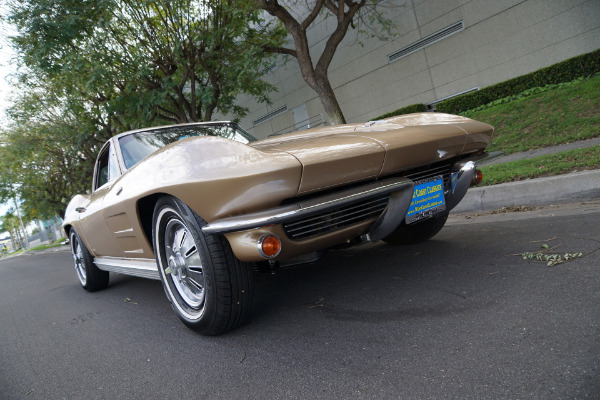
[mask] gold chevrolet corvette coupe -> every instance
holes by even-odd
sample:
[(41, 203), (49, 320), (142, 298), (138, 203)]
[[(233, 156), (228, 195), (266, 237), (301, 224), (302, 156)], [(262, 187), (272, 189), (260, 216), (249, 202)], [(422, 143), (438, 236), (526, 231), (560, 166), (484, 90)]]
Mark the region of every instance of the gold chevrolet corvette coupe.
[(234, 123), (214, 122), (177, 125), (130, 131), (111, 138), (103, 147), (96, 162), (91, 194), (74, 196), (67, 208), (63, 228), (70, 241), (76, 273), (84, 289), (95, 292), (108, 286), (110, 272), (161, 280), (167, 296), (179, 318), (188, 326), (204, 334), (213, 335), (223, 333), (238, 326), (246, 320), (250, 311), (254, 268), (274, 269), (315, 261), (328, 249), (382, 240), (392, 244), (409, 244), (424, 241), (440, 231), (450, 211), (464, 196), (469, 186), (482, 179), (474, 164), (488, 156), (484, 151), (493, 134), (494, 127), (463, 117), (437, 113), (420, 113), (364, 123), (314, 128), (258, 141)]

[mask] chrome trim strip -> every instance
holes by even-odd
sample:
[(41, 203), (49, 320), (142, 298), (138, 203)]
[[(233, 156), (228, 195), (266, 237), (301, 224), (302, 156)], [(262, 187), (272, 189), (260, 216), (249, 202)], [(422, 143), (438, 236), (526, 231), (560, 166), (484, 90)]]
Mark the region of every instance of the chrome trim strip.
[(160, 280), (160, 278), (155, 260), (151, 259), (135, 259), (111, 257), (96, 257), (94, 260), (94, 264), (100, 269), (106, 271), (156, 280)]
[(115, 232), (114, 233), (114, 234), (131, 233), (133, 232), (133, 228), (129, 228), (127, 229)]
[(303, 218), (358, 201), (386, 194), (409, 189), (412, 193), (413, 182), (406, 178), (395, 178), (374, 183), (311, 199), (288, 205), (272, 208), (268, 210), (217, 220), (203, 227), (202, 231), (207, 234), (224, 233), (247, 230), (265, 226), (278, 224), (298, 218)]

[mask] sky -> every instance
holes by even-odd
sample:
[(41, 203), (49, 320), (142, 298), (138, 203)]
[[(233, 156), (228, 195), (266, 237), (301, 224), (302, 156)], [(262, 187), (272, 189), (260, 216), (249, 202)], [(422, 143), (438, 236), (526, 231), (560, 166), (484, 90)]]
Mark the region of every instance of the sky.
[[(0, 119), (5, 122), (5, 116), (4, 111), (10, 104), (10, 94), (11, 90), (10, 81), (10, 75), (15, 73), (16, 71), (14, 59), (16, 55), (9, 45), (8, 36), (16, 33), (15, 29), (7, 24), (0, 18), (0, 102)], [(0, 6), (0, 15), (6, 15), (6, 6), (3, 2)]]
[[(14, 60), (15, 54), (8, 44), (8, 36), (15, 33), (14, 29), (3, 22), (5, 21), (0, 20), (0, 124), (3, 125), (7, 121), (5, 110), (11, 105), (10, 100), (12, 88), (10, 84), (11, 77), (16, 71)], [(10, 205), (0, 203), (0, 216), (5, 214)], [(0, 15), (4, 16), (6, 12), (6, 5), (2, 2), (0, 5)], [(0, 236), (2, 235), (0, 231)]]

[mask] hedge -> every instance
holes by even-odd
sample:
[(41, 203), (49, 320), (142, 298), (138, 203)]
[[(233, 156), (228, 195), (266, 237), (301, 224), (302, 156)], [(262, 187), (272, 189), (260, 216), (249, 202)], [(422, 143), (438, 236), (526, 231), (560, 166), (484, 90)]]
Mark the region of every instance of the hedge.
[(409, 105), (391, 112), (387, 113), (375, 118), (371, 119), (373, 121), (379, 120), (396, 116), (406, 114), (414, 113), (423, 112), (427, 111), (425, 104), (420, 103), (416, 104)]
[(475, 92), (455, 97), (436, 104), (436, 111), (453, 114), (457, 114), (477, 107), (499, 99), (518, 94), (528, 89), (535, 87), (542, 87), (548, 85), (569, 82), (581, 77), (587, 77), (596, 74), (600, 72), (600, 48), (596, 51), (578, 56), (536, 71), (487, 87)]

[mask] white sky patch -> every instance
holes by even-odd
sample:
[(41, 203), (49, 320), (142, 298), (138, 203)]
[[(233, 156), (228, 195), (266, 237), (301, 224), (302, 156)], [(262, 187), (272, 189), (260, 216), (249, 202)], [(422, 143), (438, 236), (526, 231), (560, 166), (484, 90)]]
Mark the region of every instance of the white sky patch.
[[(8, 37), (17, 33), (15, 28), (11, 26), (4, 21), (0, 19), (0, 123), (4, 123), (6, 120), (5, 110), (11, 105), (10, 97), (11, 99), (12, 86), (10, 83), (17, 70), (16, 67), (16, 54), (10, 46)], [(7, 15), (7, 9), (6, 4), (0, 4), (0, 15), (4, 16)]]
[[(7, 118), (5, 111), (12, 104), (10, 100), (12, 96), (13, 87), (10, 83), (13, 78), (10, 77), (16, 73), (16, 62), (15, 60), (16, 54), (10, 46), (8, 37), (16, 34), (16, 29), (0, 19), (0, 127), (6, 124)], [(0, 203), (0, 216), (4, 215), (12, 205)], [(0, 15), (5, 16), (8, 12), (6, 4), (3, 1), (0, 5)]]

